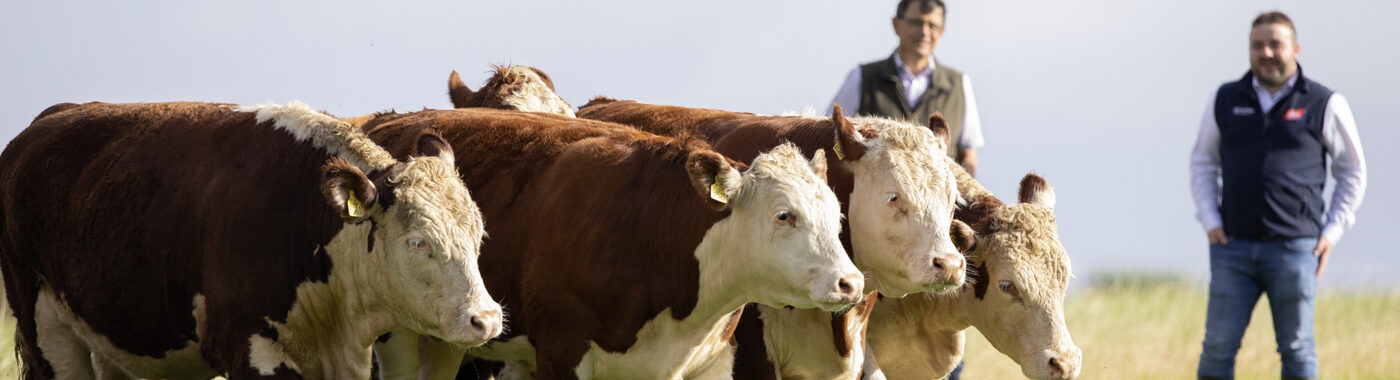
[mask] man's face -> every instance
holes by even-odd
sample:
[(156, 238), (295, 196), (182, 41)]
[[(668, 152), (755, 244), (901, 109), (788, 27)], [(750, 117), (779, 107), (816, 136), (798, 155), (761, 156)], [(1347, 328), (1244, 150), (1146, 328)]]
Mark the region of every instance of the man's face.
[(899, 48), (901, 52), (907, 54), (912, 53), (922, 57), (930, 57), (936, 44), (944, 31), (944, 9), (940, 7), (928, 13), (924, 13), (921, 5), (917, 2), (911, 2), (905, 12), (903, 18), (896, 18), (892, 20), (895, 33), (899, 38)]
[(1271, 86), (1278, 86), (1284, 84), (1297, 70), (1296, 60), (1299, 49), (1293, 32), (1286, 24), (1272, 23), (1257, 25), (1252, 30), (1250, 36), (1250, 56), (1251, 70), (1260, 83)]

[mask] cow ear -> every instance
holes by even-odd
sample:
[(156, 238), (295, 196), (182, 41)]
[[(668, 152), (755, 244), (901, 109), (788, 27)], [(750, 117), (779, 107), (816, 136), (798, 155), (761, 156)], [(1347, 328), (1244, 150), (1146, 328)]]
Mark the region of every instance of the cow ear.
[(1028, 203), (1037, 204), (1053, 210), (1055, 205), (1056, 199), (1053, 189), (1045, 179), (1033, 173), (1029, 173), (1021, 180), (1018, 192), (1018, 201), (1022, 203)]
[(950, 132), (945, 118), (941, 112), (935, 112), (930, 118), (928, 124), (930, 129), (944, 144), (945, 151), (951, 146), (951, 141)]
[(813, 156), (809, 162), (812, 170), (824, 181), (828, 181), (827, 171), (828, 173), (828, 165), (825, 156), (825, 150), (814, 150)]
[(359, 222), (368, 217), (368, 211), (377, 199), (377, 191), (370, 179), (360, 170), (346, 161), (338, 158), (327, 162), (322, 168), (321, 190), (332, 209), (337, 210), (341, 217), (348, 222)]
[(859, 161), (863, 157), (867, 150), (867, 148), (863, 141), (863, 136), (857, 132), (853, 125), (844, 116), (842, 107), (838, 104), (833, 104), (833, 109), (831, 117), (831, 121), (836, 130), (836, 140), (832, 148), (833, 152), (838, 160), (853, 162)]
[(741, 175), (726, 157), (712, 151), (702, 150), (690, 153), (687, 159), (686, 168), (695, 190), (712, 209), (720, 211), (729, 207), (730, 200), (739, 192), (742, 181)]
[(451, 164), (455, 165), (455, 156), (450, 144), (444, 139), (436, 129), (427, 128), (420, 133), (418, 140), (411, 156), (437, 156)]
[(975, 246), (976, 242), (975, 233), (970, 226), (959, 220), (954, 219), (950, 227), (950, 236), (957, 249), (965, 255), (971, 253)]
[(457, 72), (454, 69), (449, 76), (448, 85), (448, 93), (454, 108), (470, 108), (469, 100), (475, 95), (462, 80)]

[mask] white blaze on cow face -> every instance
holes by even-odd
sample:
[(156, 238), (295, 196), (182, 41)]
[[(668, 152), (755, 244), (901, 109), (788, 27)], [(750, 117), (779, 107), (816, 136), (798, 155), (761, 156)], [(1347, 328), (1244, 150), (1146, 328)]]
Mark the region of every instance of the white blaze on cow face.
[[(850, 260), (839, 240), (841, 214), (837, 199), (824, 180), (825, 156), (819, 151), (809, 164), (795, 145), (785, 144), (755, 158), (750, 169), (740, 174), (731, 169), (720, 179), (729, 184), (732, 215), (716, 225), (724, 234), (717, 264), (721, 273), (742, 273), (757, 283), (741, 287), (761, 303), (777, 307), (788, 306), (837, 310), (859, 301), (863, 293), (864, 278)], [(702, 268), (708, 266), (702, 256)]]
[(966, 303), (971, 322), (993, 346), (1019, 364), (1025, 376), (1037, 379), (1069, 379), (1079, 375), (1082, 353), (1073, 342), (1064, 321), (1063, 304), (1070, 273), (1069, 258), (1056, 232), (1053, 208), (1054, 191), (1042, 180), (1043, 188), (1025, 190), (1028, 181), (1023, 181), (1022, 203), (999, 210), (992, 216), (992, 233), (978, 237), (977, 248), (971, 260), (975, 266), (986, 272), (986, 289), (983, 298)]
[(456, 344), (472, 346), (481, 344), (500, 334), (503, 322), (501, 308), (488, 294), (479, 275), (477, 261), (480, 245), (484, 236), (483, 217), (460, 180), (449, 153), (441, 157), (418, 157), (410, 159), (401, 169), (390, 174), (388, 179), (397, 201), (376, 220), (382, 222), (377, 229), (372, 260), (384, 260), (375, 272), (384, 286), (382, 297), (400, 314), (398, 319), (405, 327)]
[(901, 297), (909, 293), (950, 291), (963, 285), (965, 277), (964, 260), (951, 239), (949, 231), (959, 194), (954, 176), (945, 159), (947, 144), (926, 127), (880, 118), (860, 117), (851, 119), (858, 127), (878, 130), (878, 136), (862, 142), (868, 150), (858, 161), (846, 163), (854, 175), (853, 190), (849, 199), (849, 214), (855, 263), (866, 272), (876, 289), (886, 296)]
[(527, 78), (520, 86), (519, 90), (506, 95), (502, 101), (508, 108), (521, 111), (551, 113), (575, 117), (575, 113), (570, 105), (557, 95), (539, 75), (527, 66), (513, 66), (506, 69), (512, 71), (512, 74)]

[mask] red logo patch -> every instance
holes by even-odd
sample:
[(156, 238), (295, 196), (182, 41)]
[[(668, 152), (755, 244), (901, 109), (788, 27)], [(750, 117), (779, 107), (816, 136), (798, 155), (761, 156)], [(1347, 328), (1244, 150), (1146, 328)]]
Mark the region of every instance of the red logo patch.
[(1304, 116), (1307, 110), (1303, 108), (1292, 108), (1286, 110), (1285, 114), (1283, 115), (1283, 119), (1287, 121), (1294, 121), (1301, 120)]

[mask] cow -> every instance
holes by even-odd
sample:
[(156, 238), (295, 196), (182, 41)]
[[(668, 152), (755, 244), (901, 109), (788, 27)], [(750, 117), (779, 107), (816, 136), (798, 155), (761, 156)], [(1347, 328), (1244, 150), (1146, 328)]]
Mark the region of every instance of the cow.
[[(487, 288), (502, 301), (511, 317), (504, 338), (468, 352), (474, 357), (511, 363), (515, 369), (541, 379), (633, 378), (664, 379), (724, 377), (730, 373), (733, 353), (729, 339), (746, 303), (837, 311), (862, 299), (864, 279), (841, 247), (838, 197), (826, 186), (827, 161), (819, 151), (809, 161), (792, 145), (776, 146), (744, 165), (719, 154), (697, 137), (663, 137), (615, 124), (549, 114), (476, 109), (457, 109), (381, 115), (363, 126), (371, 137), (397, 155), (412, 155), (415, 140), (440, 134), (465, 164), (458, 169), (484, 211), (488, 235), (481, 261)], [(446, 365), (454, 371), (461, 359), (449, 356)], [(427, 363), (424, 372), (444, 376)]]
[[(828, 181), (849, 214), (849, 235), (843, 235), (843, 242), (853, 255), (854, 261), (867, 275), (873, 289), (888, 297), (902, 297), (910, 293), (954, 291), (963, 285), (965, 270), (956, 240), (967, 241), (972, 236), (953, 236), (952, 231), (966, 231), (953, 221), (954, 204), (960, 196), (953, 175), (945, 161), (947, 128), (936, 115), (932, 129), (882, 118), (862, 117), (847, 120), (838, 109), (828, 118), (789, 116), (766, 116), (716, 110), (650, 104), (599, 97), (580, 108), (579, 117), (616, 122), (664, 135), (702, 134), (718, 151), (742, 161), (752, 158), (756, 152), (789, 141), (809, 152), (830, 152), (838, 158)], [(738, 378), (858, 378), (865, 356), (863, 336), (869, 313), (877, 298), (873, 292), (858, 306), (842, 313), (754, 306), (756, 313), (745, 313), (738, 332), (740, 338), (734, 376)]]
[(368, 378), (371, 374), (371, 342), (393, 326), (401, 326), (455, 345), (479, 346), (502, 332), (502, 308), (488, 295), (475, 262), (484, 232), (481, 214), (455, 170), (453, 154), (442, 140), (422, 139), (421, 154), (396, 160), (357, 129), (295, 101), (286, 105), (244, 106), (205, 103), (59, 104), (44, 111), (0, 153), (0, 260), (8, 303), (17, 319), (16, 347), (26, 379), (117, 377), (164, 378)]
[(575, 116), (573, 108), (555, 93), (553, 82), (547, 74), (536, 68), (528, 66), (507, 66), (495, 65), (491, 76), (483, 86), (474, 92), (463, 82), (455, 70), (450, 73), (448, 83), (450, 100), (455, 108), (488, 108), (535, 112), (554, 113), (571, 117)]
[(1064, 322), (1063, 303), (1070, 273), (1070, 260), (1058, 237), (1053, 210), (1056, 197), (1048, 181), (1035, 174), (1027, 174), (1020, 182), (1017, 205), (1005, 205), (962, 170), (957, 169), (958, 182), (969, 203), (956, 214), (976, 232), (976, 241), (968, 257), (970, 277), (969, 284), (950, 297), (913, 297), (880, 300), (872, 313), (867, 339), (875, 359), (866, 361), (866, 372), (870, 379), (916, 379), (939, 378), (951, 372), (962, 355), (963, 331), (970, 326), (977, 328), (995, 348), (1015, 361), (1025, 376), (1036, 379), (1069, 379), (1079, 376), (1082, 353), (1074, 344)]

